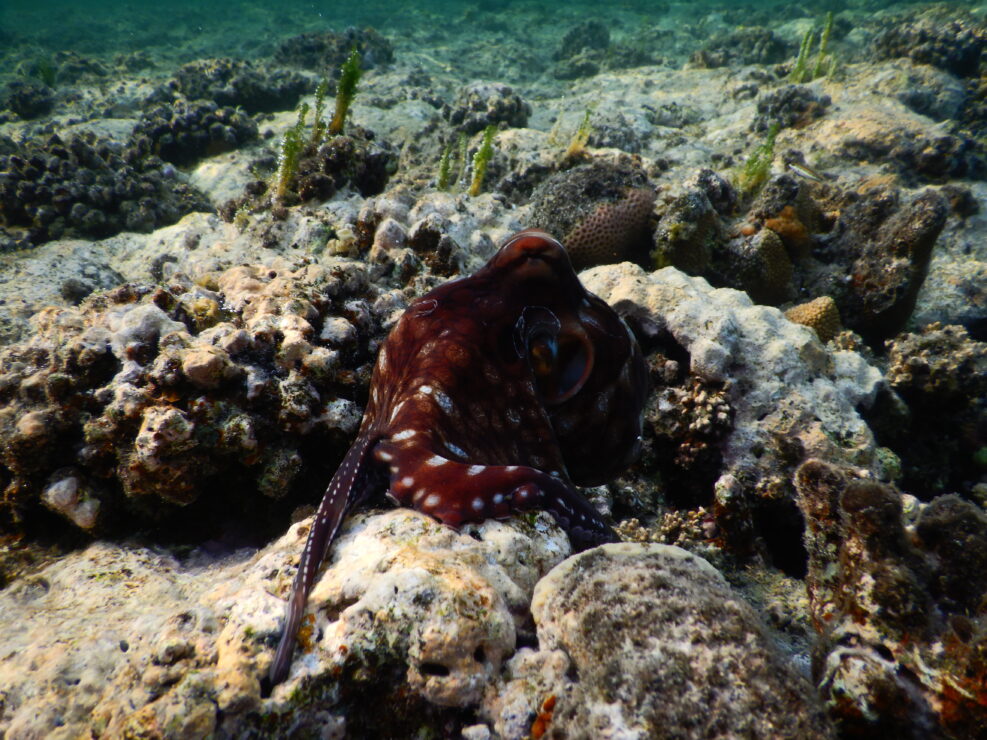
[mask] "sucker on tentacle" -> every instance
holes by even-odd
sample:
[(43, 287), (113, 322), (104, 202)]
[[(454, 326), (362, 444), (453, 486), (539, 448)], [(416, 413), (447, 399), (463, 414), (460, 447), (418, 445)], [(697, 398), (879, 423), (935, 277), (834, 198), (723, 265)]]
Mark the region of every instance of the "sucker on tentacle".
[(527, 230), (510, 237), (485, 266), (471, 276), (446, 283), (413, 302), (382, 346), (373, 372), (370, 397), (358, 436), (332, 479), (313, 522), (287, 605), (284, 629), (269, 675), (274, 686), (287, 678), (299, 624), (317, 572), (348, 511), (364, 498), (374, 467), (389, 475), (388, 496), (452, 526), (533, 509), (547, 510), (567, 532), (576, 550), (618, 539), (611, 528), (573, 485), (596, 485), (614, 476), (636, 458), (640, 447), (641, 415), (647, 388), (645, 363), (631, 331), (608, 305), (582, 287), (561, 244), (544, 232)]

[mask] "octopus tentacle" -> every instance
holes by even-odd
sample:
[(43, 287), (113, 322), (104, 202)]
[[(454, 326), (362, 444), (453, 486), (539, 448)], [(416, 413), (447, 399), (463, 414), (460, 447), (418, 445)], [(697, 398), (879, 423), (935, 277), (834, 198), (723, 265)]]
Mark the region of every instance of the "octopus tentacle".
[(368, 454), (374, 443), (372, 436), (359, 437), (347, 453), (332, 479), (318, 508), (306, 542), (292, 586), (286, 610), (282, 635), (268, 675), (273, 686), (281, 682), (287, 677), (295, 645), (295, 639), (301, 622), (308, 596), (318, 571), (332, 543), (335, 539), (345, 516), (350, 509), (362, 500), (366, 493), (367, 464), (370, 459)]
[[(515, 513), (535, 509), (548, 511), (569, 534), (576, 549), (617, 540), (616, 535), (592, 505), (587, 502), (568, 481), (562, 471), (555, 471), (551, 474), (526, 465), (494, 465), (472, 464), (451, 459), (444, 454), (419, 447), (412, 448), (384, 441), (380, 443), (373, 454), (390, 465), (390, 493), (400, 504), (422, 511), (451, 526), (457, 527), (466, 522), (481, 521), (491, 518), (504, 519)], [(446, 491), (456, 491), (462, 495), (442, 495)]]

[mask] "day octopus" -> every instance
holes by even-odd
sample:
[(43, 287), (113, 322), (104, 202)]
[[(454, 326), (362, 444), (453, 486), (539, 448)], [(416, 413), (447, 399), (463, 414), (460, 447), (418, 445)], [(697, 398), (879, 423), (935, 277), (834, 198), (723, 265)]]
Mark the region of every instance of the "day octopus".
[(518, 512), (536, 509), (548, 511), (567, 532), (575, 550), (617, 540), (615, 532), (574, 487), (601, 484), (622, 470), (638, 456), (648, 372), (639, 347), (628, 326), (603, 300), (587, 291), (579, 281), (564, 247), (547, 233), (526, 229), (509, 238), (487, 264), (473, 275), (448, 282), (413, 301), (381, 347), (372, 376), (367, 406), (358, 435), (330, 482), (312, 524), (287, 605), (284, 628), (269, 676), (273, 685), (286, 679), (304, 607), (318, 570), (347, 512), (362, 501), (377, 480), (389, 479), (387, 495), (400, 505), (413, 507), (450, 526), (492, 518), (505, 519)]

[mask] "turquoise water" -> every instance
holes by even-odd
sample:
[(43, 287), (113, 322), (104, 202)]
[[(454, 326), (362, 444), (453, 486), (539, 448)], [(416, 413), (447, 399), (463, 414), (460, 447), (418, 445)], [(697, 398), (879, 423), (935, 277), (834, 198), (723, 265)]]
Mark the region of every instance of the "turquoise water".
[[(8, 59), (25, 47), (92, 54), (108, 54), (141, 51), (169, 56), (185, 57), (200, 54), (234, 54), (246, 57), (263, 56), (277, 39), (301, 32), (369, 25), (394, 33), (430, 29), (438, 39), (446, 35), (462, 35), (466, 26), (476, 33), (518, 33), (509, 23), (523, 17), (532, 21), (526, 30), (540, 36), (546, 32), (565, 33), (567, 22), (608, 18), (621, 21), (616, 31), (627, 33), (650, 24), (701, 27), (712, 13), (738, 25), (769, 25), (802, 16), (822, 16), (826, 11), (870, 13), (916, 4), (891, 0), (826, 0), (810, 3), (780, 2), (776, 0), (742, 3), (719, 2), (712, 0), (684, 3), (653, 0), (631, 0), (605, 5), (594, 2), (572, 2), (561, 5), (520, 0), (442, 1), (415, 3), (368, 0), (361, 2), (311, 2), (296, 0), (277, 2), (210, 2), (175, 0), (163, 3), (127, 2), (123, 0), (57, 1), (4, 0), (0, 5), (0, 38), (5, 48), (0, 54)], [(959, 7), (968, 3), (948, 3)]]

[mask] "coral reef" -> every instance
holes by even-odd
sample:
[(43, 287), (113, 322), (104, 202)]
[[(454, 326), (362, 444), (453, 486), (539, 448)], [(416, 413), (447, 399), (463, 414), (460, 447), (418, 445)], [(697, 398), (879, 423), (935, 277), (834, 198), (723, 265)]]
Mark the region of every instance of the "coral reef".
[(578, 269), (594, 265), (629, 260), (643, 262), (650, 248), (650, 221), (655, 196), (644, 172), (631, 162), (615, 164), (600, 159), (556, 174), (543, 181), (532, 193), (529, 224), (558, 237), (567, 248), (574, 267)]
[(8, 110), (21, 119), (32, 119), (40, 117), (50, 112), (54, 105), (54, 98), (51, 88), (44, 84), (33, 80), (14, 80), (6, 84), (0, 94), (0, 110)]
[(711, 282), (717, 285), (724, 285), (745, 291), (755, 302), (767, 305), (778, 305), (792, 299), (794, 295), (794, 269), (790, 253), (781, 237), (770, 228), (764, 228), (751, 236), (740, 235), (726, 241), (715, 250), (710, 264), (709, 275)]
[[(311, 594), (316, 615), (315, 631), (324, 635), (297, 664), (285, 687), (276, 689), (274, 699), (302, 690), (310, 697), (296, 709), (312, 711), (330, 697), (318, 688), (326, 674), (340, 673), (357, 679), (344, 688), (351, 702), (360, 702), (360, 666), (371, 671), (382, 692), (407, 695), (406, 702), (431, 704), (433, 708), (477, 705), (515, 645), (516, 633), (529, 629), (525, 616), (535, 582), (569, 552), (568, 543), (538, 517), (537, 530), (526, 535), (513, 526), (490, 521), (459, 533), (418, 513), (398, 510), (357, 523), (339, 540), (336, 564), (320, 580)], [(296, 551), (303, 527), (292, 531)], [(289, 581), (281, 575), (282, 589)], [(395, 588), (403, 595), (395, 600)]]
[(387, 143), (367, 136), (365, 132), (354, 132), (354, 135), (334, 137), (323, 144), (311, 155), (303, 157), (299, 163), (297, 174), (297, 190), (300, 200), (326, 199), (347, 184), (364, 196), (374, 195), (382, 191), (392, 171), (397, 154)]
[[(460, 737), (476, 740), (616, 736), (983, 738), (987, 720), (987, 237), (987, 17), (983, 4), (832, 0), (809, 4), (630, 2), (568, 6), (484, 0), (470, 5), (352, 3), (325, 18), (289, 2), (240, 6), (130, 4), (108, 21), (77, 3), (54, 22), (42, 2), (0, 13), (0, 615), (0, 737)], [(351, 512), (316, 584), (286, 684), (265, 684), (311, 510), (357, 431), (378, 343), (407, 302), (482, 265), (505, 236), (534, 225), (565, 241), (587, 287), (612, 302), (639, 341), (651, 378), (638, 462), (617, 479), (582, 492), (624, 540), (679, 545), (717, 567), (666, 549), (639, 548), (566, 563), (570, 544), (549, 516), (523, 515), (456, 531), (375, 499)], [(334, 98), (348, 100), (341, 68), (355, 50), (365, 71), (341, 136), (325, 138)], [(466, 193), (485, 131), (494, 137), (479, 198)], [(573, 432), (589, 447), (598, 429)]]
[(169, 102), (177, 92), (190, 100), (210, 100), (221, 106), (241, 107), (249, 114), (293, 109), (301, 96), (310, 92), (311, 84), (307, 78), (295, 71), (274, 69), (270, 71), (249, 61), (226, 58), (200, 60), (186, 64), (178, 69), (173, 80), (159, 88), (151, 99), (155, 102)]
[(795, 473), (800, 505), (805, 517), (809, 567), (806, 581), (813, 620), (823, 636), (814, 663), (814, 674), (829, 711), (846, 736), (951, 737), (979, 737), (987, 719), (987, 697), (983, 694), (987, 673), (987, 632), (982, 572), (987, 566), (987, 515), (977, 507), (952, 495), (935, 498), (907, 523), (902, 496), (886, 485), (854, 477), (850, 472), (819, 460), (809, 460)]
[(960, 118), (964, 107), (969, 105), (973, 96), (969, 95), (963, 82), (949, 73), (924, 64), (916, 64), (906, 60), (901, 60), (883, 74), (877, 75), (877, 83), (881, 92), (893, 96), (911, 109), (938, 121), (946, 121)]
[[(0, 724), (8, 734), (42, 736), (57, 732), (119, 736), (146, 734), (167, 737), (278, 735), (335, 732), (349, 736), (409, 737), (424, 724), (458, 728), (497, 677), (519, 634), (531, 634), (527, 608), (535, 582), (570, 552), (565, 535), (541, 515), (531, 523), (488, 522), (459, 533), (415, 512), (399, 510), (370, 516), (358, 515), (344, 530), (333, 561), (312, 594), (313, 613), (306, 631), (305, 653), (288, 682), (269, 697), (262, 696), (260, 679), (272, 657), (270, 638), (275, 633), (283, 602), (272, 594), (288, 589), (292, 566), (311, 519), (293, 526), (287, 534), (251, 558), (243, 551), (219, 557), (199, 549), (185, 562), (159, 550), (96, 543), (0, 594), (0, 608), (12, 623), (4, 638), (17, 649), (0, 659), (0, 679), (5, 691)], [(385, 712), (366, 696), (378, 696), (388, 704)], [(41, 609), (53, 617), (42, 620), (27, 617)], [(100, 624), (99, 635), (91, 636), (92, 623)]]
[(609, 31), (605, 24), (597, 20), (588, 20), (573, 27), (563, 36), (559, 48), (553, 53), (553, 58), (556, 62), (552, 69), (552, 75), (558, 79), (573, 79), (595, 75), (600, 70), (611, 42)]
[[(0, 169), (6, 174), (0, 181), (0, 223), (7, 228), (8, 239), (16, 246), (27, 247), (51, 239), (74, 235), (102, 237), (124, 230), (145, 231), (174, 222), (190, 211), (210, 208), (203, 196), (177, 178), (174, 170), (155, 157), (143, 157), (134, 149), (126, 149), (118, 143), (99, 139), (91, 134), (81, 134), (64, 139), (54, 134), (43, 141), (31, 141), (20, 146), (17, 153), (0, 157)], [(19, 228), (24, 230), (24, 236), (16, 235)]]
[(705, 68), (731, 67), (750, 64), (776, 64), (785, 60), (788, 51), (784, 42), (769, 29), (757, 26), (749, 26), (740, 28), (724, 34), (719, 34), (708, 40), (689, 58), (692, 64)]
[(704, 190), (698, 186), (689, 188), (660, 204), (656, 209), (660, 217), (654, 235), (654, 259), (657, 266), (674, 266), (690, 274), (702, 274), (709, 266), (715, 245), (721, 240), (722, 234), (720, 219)]
[(752, 126), (754, 131), (769, 131), (772, 125), (777, 123), (783, 128), (802, 128), (823, 116), (832, 101), (828, 95), (819, 95), (809, 86), (797, 84), (788, 84), (761, 95), (757, 98), (757, 116)]
[(733, 214), (738, 204), (738, 194), (729, 181), (710, 168), (702, 168), (685, 182), (686, 187), (695, 187), (702, 191), (718, 214), (725, 217)]
[[(695, 506), (695, 496), (698, 491), (711, 491), (723, 463), (720, 445), (733, 430), (733, 411), (722, 384), (693, 374), (680, 378), (686, 369), (675, 363), (676, 374), (671, 378), (661, 377), (655, 379), (657, 388), (645, 410), (644, 449), (640, 465), (643, 470), (656, 472), (669, 504), (686, 507)], [(669, 372), (672, 367), (661, 367), (662, 374)]]
[(821, 260), (842, 270), (849, 266), (851, 281), (833, 279), (832, 295), (847, 326), (875, 345), (899, 331), (904, 325), (914, 307), (918, 292), (925, 277), (933, 247), (945, 224), (950, 209), (946, 198), (935, 190), (925, 190), (904, 203), (895, 189), (875, 188), (858, 197), (850, 197), (830, 236), (814, 253)]
[(934, 9), (926, 15), (891, 24), (875, 36), (870, 51), (877, 59), (909, 58), (914, 62), (934, 66), (961, 77), (977, 75), (982, 69), (982, 52), (987, 46), (987, 31), (982, 22), (977, 22), (970, 18), (944, 18)]
[(907, 185), (960, 177), (982, 179), (987, 173), (987, 164), (978, 144), (959, 130), (954, 133), (944, 133), (941, 128), (929, 128), (916, 125), (915, 121), (905, 118), (895, 119), (877, 115), (869, 111), (862, 115), (827, 126), (826, 120), (819, 124), (822, 128), (821, 134), (831, 141), (831, 150), (841, 158), (877, 164), (887, 171), (901, 175)]
[[(9, 346), (0, 356), (3, 408), (0, 421), (4, 523), (17, 529), (33, 527), (43, 505), (87, 532), (112, 531), (126, 520), (151, 522), (174, 515), (195, 522), (195, 507), (184, 513), (179, 509), (200, 500), (200, 511), (223, 507), (223, 499), (234, 500), (248, 520), (271, 507), (264, 503), (285, 496), (310, 474), (305, 449), (346, 443), (360, 421), (359, 401), (383, 322), (397, 306), (368, 285), (366, 270), (349, 262), (324, 266), (238, 267), (205, 279), (209, 289), (177, 277), (168, 288), (126, 286), (91, 298), (78, 309), (49, 309), (36, 322), (36, 333), (25, 344)], [(308, 460), (325, 459), (325, 451)]]
[(553, 56), (557, 60), (573, 57), (586, 50), (605, 50), (610, 44), (610, 34), (605, 24), (597, 20), (589, 20), (570, 28), (562, 38), (560, 46)]
[(296, 66), (323, 74), (333, 73), (341, 67), (354, 49), (359, 53), (363, 68), (370, 69), (391, 63), (394, 58), (393, 44), (376, 30), (368, 27), (363, 29), (349, 28), (342, 32), (325, 31), (305, 33), (279, 41), (273, 55), (274, 62), (281, 64)]
[(505, 124), (514, 127), (525, 127), (531, 112), (531, 107), (510, 86), (499, 83), (483, 82), (473, 82), (460, 89), (452, 106), (445, 111), (444, 115), (452, 126), (468, 135), (473, 135), (491, 125)]
[[(395, 169), (397, 154), (388, 143), (377, 138), (373, 132), (358, 126), (351, 126), (349, 134), (344, 135), (332, 130), (336, 123), (341, 128), (359, 76), (358, 58), (352, 56), (353, 64), (349, 77), (349, 90), (345, 102), (342, 94), (337, 95), (336, 113), (330, 126), (320, 119), (326, 85), (321, 83), (316, 94), (316, 117), (309, 132), (306, 122), (310, 107), (306, 101), (299, 107), (296, 122), (286, 130), (281, 139), (276, 167), (269, 181), (253, 179), (246, 184), (242, 194), (223, 203), (218, 211), (226, 221), (233, 222), (251, 211), (258, 211), (273, 207), (277, 219), (287, 217), (286, 207), (302, 202), (327, 200), (343, 187), (350, 186), (366, 197), (381, 192)], [(262, 166), (270, 164), (263, 159), (254, 164)]]
[(131, 135), (131, 146), (142, 154), (153, 155), (178, 165), (187, 165), (200, 158), (233, 150), (257, 137), (257, 126), (251, 118), (230, 107), (221, 107), (209, 101), (178, 101), (173, 104), (162, 104), (151, 107), (142, 114)]
[(660, 48), (657, 39), (663, 33), (657, 29), (641, 29), (635, 36), (613, 43), (607, 25), (598, 20), (588, 20), (573, 26), (562, 38), (558, 47), (552, 56), (554, 62), (549, 71), (552, 77), (563, 81), (594, 76), (602, 70), (624, 69), (656, 63), (655, 49)]
[(59, 51), (54, 54), (51, 60), (53, 80), (60, 84), (71, 84), (86, 80), (96, 80), (110, 77), (111, 71), (105, 63), (99, 59), (81, 55), (72, 51)]
[(884, 422), (876, 418), (872, 423), (882, 443), (892, 448), (901, 458), (903, 467), (901, 485), (910, 493), (926, 500), (940, 491), (956, 491), (974, 497), (974, 486), (983, 480), (987, 467), (977, 456), (987, 445), (987, 343), (975, 341), (960, 326), (944, 326), (933, 323), (918, 332), (898, 335), (887, 346), (889, 384), (907, 404), (909, 413), (905, 420), (893, 417)]

